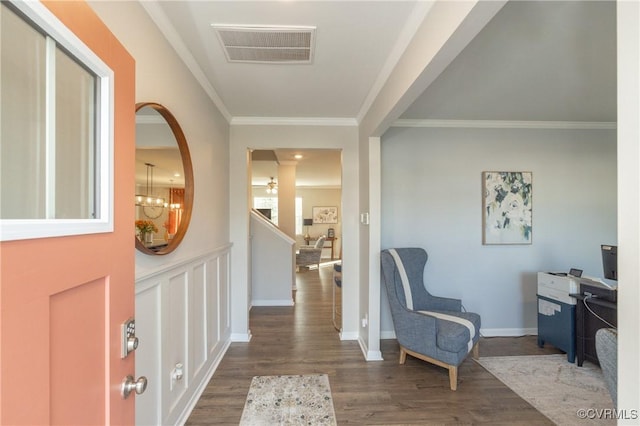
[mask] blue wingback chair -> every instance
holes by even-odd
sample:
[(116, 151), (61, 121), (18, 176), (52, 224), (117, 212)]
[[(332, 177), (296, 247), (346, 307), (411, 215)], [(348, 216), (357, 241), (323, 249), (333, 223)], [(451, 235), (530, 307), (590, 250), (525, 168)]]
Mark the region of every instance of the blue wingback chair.
[(475, 313), (463, 312), (461, 300), (433, 296), (426, 289), (423, 281), (424, 269), (428, 256), (423, 248), (396, 248), (382, 251), (381, 256), (382, 273), (390, 305), (396, 336), (400, 346), (400, 365), (405, 363), (407, 354), (420, 359), (448, 369), (451, 390), (457, 390), (458, 367), (472, 350), (474, 358), (478, 358), (479, 331), (481, 324), (480, 316)]

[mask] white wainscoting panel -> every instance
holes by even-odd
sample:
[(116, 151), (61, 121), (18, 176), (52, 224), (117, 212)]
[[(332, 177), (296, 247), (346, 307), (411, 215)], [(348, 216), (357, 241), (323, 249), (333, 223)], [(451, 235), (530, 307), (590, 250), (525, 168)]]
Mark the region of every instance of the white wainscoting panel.
[(140, 425), (155, 424), (161, 424), (162, 417), (160, 400), (161, 400), (160, 364), (162, 360), (160, 329), (156, 326), (160, 323), (161, 301), (161, 287), (159, 283), (150, 281), (145, 289), (136, 288), (136, 335), (141, 341), (135, 352), (136, 362), (136, 377), (145, 376), (149, 379), (148, 386), (144, 393), (136, 396), (136, 424)]
[[(206, 323), (207, 329), (207, 350), (210, 355), (214, 353), (220, 339), (220, 325), (223, 321), (221, 317), (221, 312), (219, 308), (220, 304), (220, 288), (216, 285), (214, 280), (210, 280), (206, 282), (207, 296), (207, 319)], [(210, 261), (207, 263), (209, 273), (213, 276), (220, 277), (217, 259), (216, 261)]]
[[(216, 250), (166, 267), (143, 276), (138, 276), (136, 282), (136, 333), (140, 343), (136, 353), (136, 376), (147, 376), (148, 386), (146, 393), (136, 396), (136, 424), (141, 425), (161, 424), (165, 425), (184, 424), (209, 380), (230, 344), (230, 289), (229, 272), (230, 245)], [(182, 378), (176, 378), (176, 367), (182, 365)]]
[[(163, 358), (161, 374), (161, 379), (163, 391), (162, 407), (168, 407), (169, 412), (174, 412), (186, 392), (187, 388), (190, 366), (187, 361), (189, 342), (188, 338), (189, 330), (188, 311), (189, 277), (192, 269), (188, 266), (181, 268), (169, 275), (168, 284), (165, 289), (167, 297), (163, 297), (162, 306), (162, 329), (163, 337), (162, 342)], [(182, 364), (185, 372), (184, 377), (180, 380), (172, 380), (172, 374), (177, 364)]]
[(193, 278), (194, 282), (190, 300), (190, 310), (195, 318), (202, 318), (203, 321), (194, 321), (189, 328), (191, 333), (190, 338), (193, 343), (193, 350), (191, 354), (190, 364), (192, 367), (194, 377), (198, 376), (206, 365), (207, 357), (207, 345), (206, 322), (208, 317), (207, 312), (207, 305), (206, 293), (207, 289), (206, 282), (207, 271), (210, 267), (208, 262), (198, 266), (193, 269)]
[(227, 285), (219, 287), (220, 297), (219, 301), (221, 324), (221, 330), (225, 330), (225, 335), (230, 334), (231, 309), (230, 290), (230, 281), (229, 277), (230, 265), (230, 253), (226, 252), (218, 257), (219, 274), (218, 278), (219, 282), (225, 282)]

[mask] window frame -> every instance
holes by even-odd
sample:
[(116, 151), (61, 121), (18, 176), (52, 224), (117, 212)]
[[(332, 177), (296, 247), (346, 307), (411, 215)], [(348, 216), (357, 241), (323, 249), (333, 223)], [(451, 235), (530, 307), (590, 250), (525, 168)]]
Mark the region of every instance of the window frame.
[(89, 219), (0, 219), (0, 241), (5, 241), (113, 232), (114, 228), (114, 118), (114, 72), (49, 10), (39, 2), (11, 0), (7, 2), (16, 10), (23, 14), (37, 30), (54, 40), (56, 45), (63, 49), (96, 76), (96, 97), (95, 170), (95, 200), (97, 217)]

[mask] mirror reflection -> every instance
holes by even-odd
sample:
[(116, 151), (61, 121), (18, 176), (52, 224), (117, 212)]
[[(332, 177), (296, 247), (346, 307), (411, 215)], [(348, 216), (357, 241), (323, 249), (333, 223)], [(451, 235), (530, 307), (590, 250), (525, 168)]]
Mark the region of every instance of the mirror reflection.
[(143, 251), (158, 254), (168, 252), (185, 219), (185, 172), (181, 150), (173, 130), (163, 115), (159, 113), (157, 104), (151, 104), (136, 110), (136, 189), (135, 196), (136, 216), (135, 229), (137, 241), (136, 246)]

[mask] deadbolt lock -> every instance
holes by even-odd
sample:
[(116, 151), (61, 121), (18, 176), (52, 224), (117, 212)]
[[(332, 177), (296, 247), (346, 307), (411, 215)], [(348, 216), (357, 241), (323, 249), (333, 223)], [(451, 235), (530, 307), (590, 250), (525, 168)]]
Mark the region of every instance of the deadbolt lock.
[(121, 358), (127, 357), (129, 353), (134, 351), (137, 349), (139, 342), (138, 338), (135, 335), (135, 318), (130, 318), (121, 325), (121, 334), (122, 338), (121, 347)]

